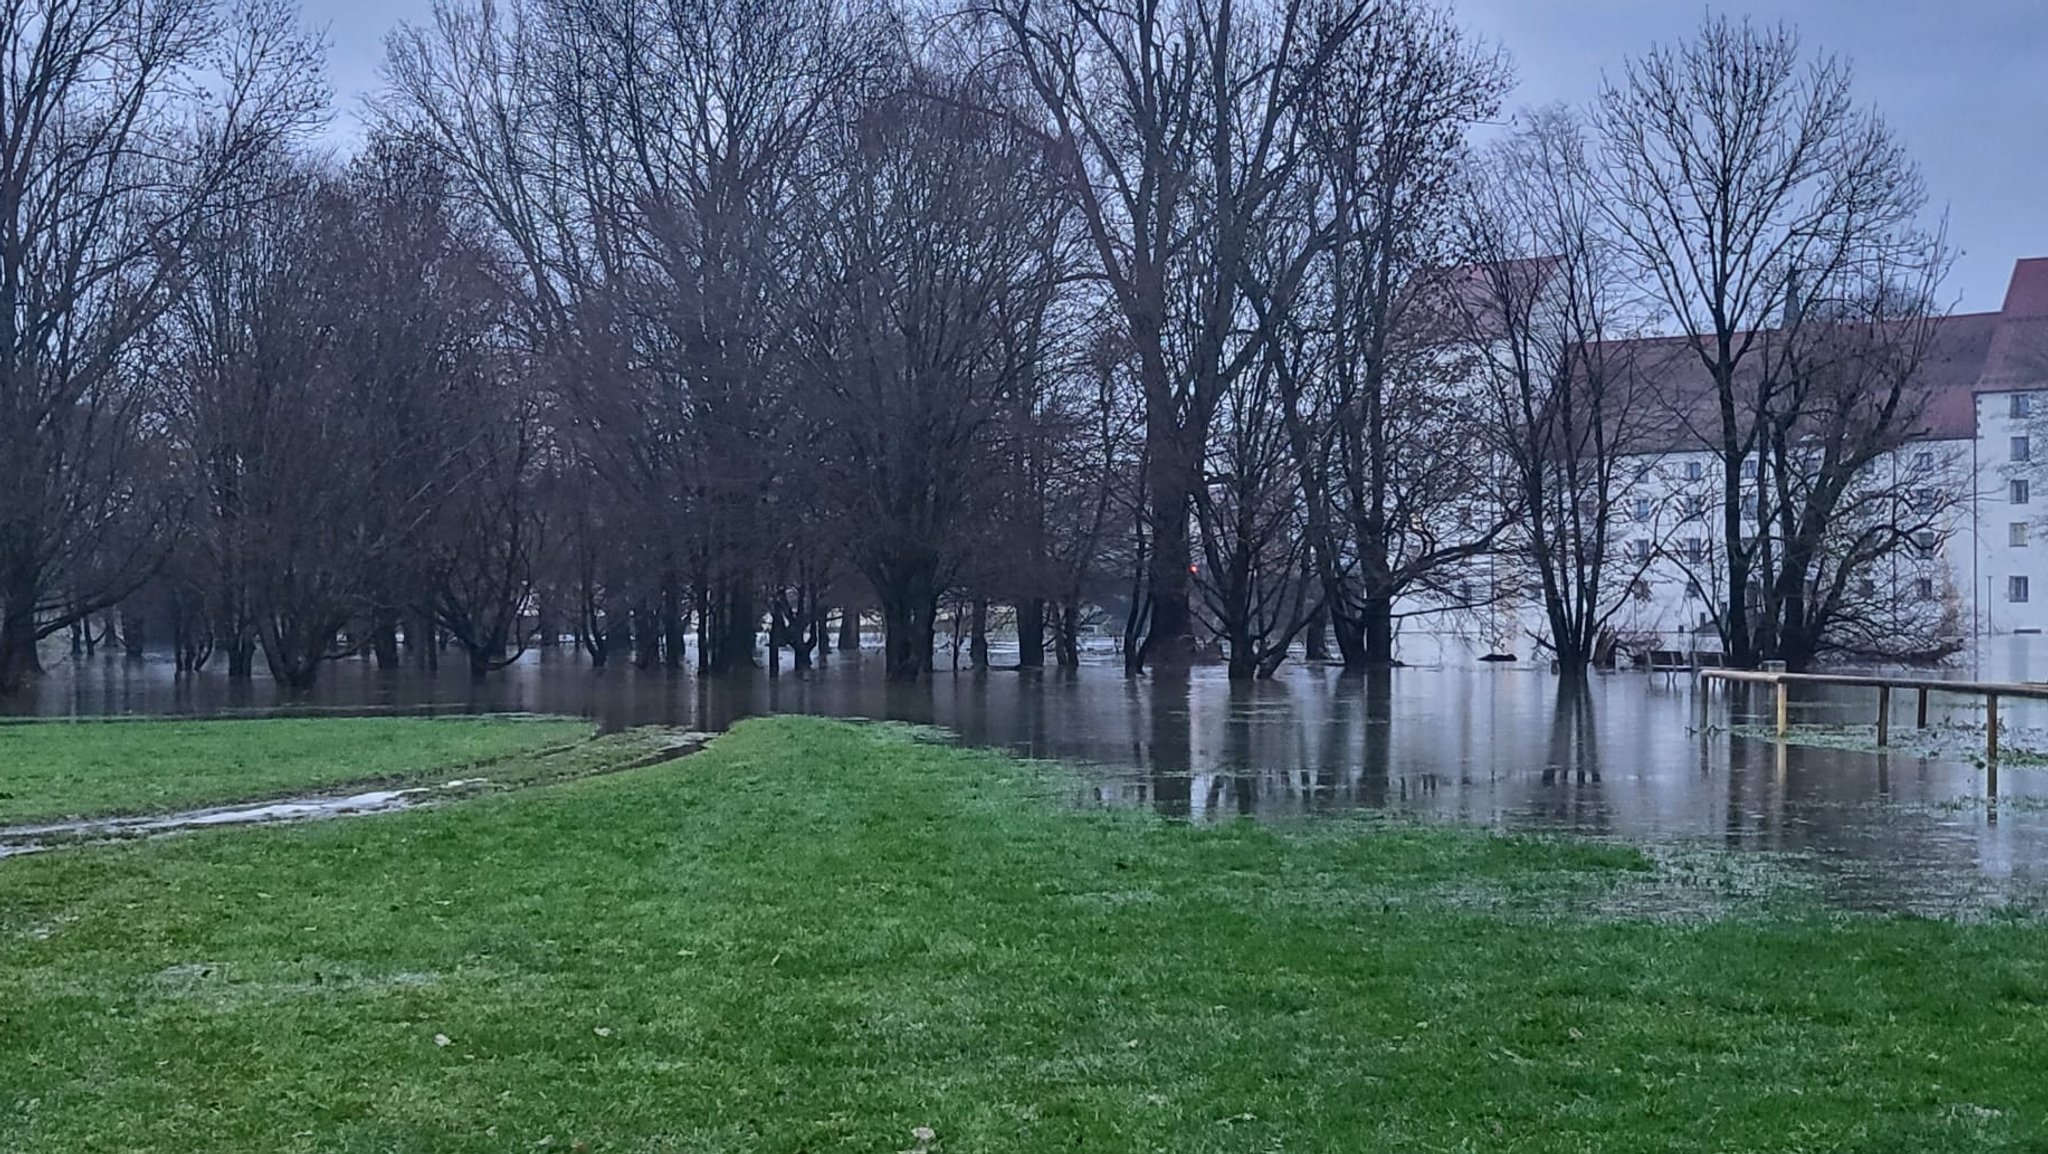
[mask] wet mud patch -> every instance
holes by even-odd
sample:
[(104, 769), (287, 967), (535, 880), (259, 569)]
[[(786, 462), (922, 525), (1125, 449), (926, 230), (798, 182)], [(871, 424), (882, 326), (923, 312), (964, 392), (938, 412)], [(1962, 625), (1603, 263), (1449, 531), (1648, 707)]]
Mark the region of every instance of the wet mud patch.
[(699, 731), (640, 729), (492, 760), (487, 767), (496, 773), (396, 788), (361, 788), (374, 782), (358, 782), (348, 789), (143, 816), (91, 818), (0, 827), (0, 859), (85, 844), (98, 844), (226, 826), (287, 824), (397, 812), (485, 794), (509, 792), (641, 768), (679, 759), (701, 750), (715, 735)]

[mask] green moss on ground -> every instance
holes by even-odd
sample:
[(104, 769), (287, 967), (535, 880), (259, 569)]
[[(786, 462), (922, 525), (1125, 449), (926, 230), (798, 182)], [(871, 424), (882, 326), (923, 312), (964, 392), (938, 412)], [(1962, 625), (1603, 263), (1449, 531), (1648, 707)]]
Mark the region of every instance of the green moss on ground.
[(1741, 896), (1709, 917), (1644, 916), (1630, 895), (1685, 881), (1626, 847), (1364, 821), (1301, 828), (1189, 827), (1140, 814), (1062, 809), (1058, 770), (923, 742), (890, 728), (781, 717), (747, 723), (685, 761), (398, 815), (74, 850), (0, 863), (0, 1149), (363, 1151), (1175, 1151), (1499, 1150), (1503, 1151), (2040, 1150), (2048, 1140), (2048, 927), (2022, 918), (1974, 924), (1828, 914), (1795, 895)]
[(509, 756), (582, 740), (592, 733), (588, 722), (567, 719), (494, 717), (382, 718), (292, 718), (247, 720), (42, 722), (0, 725), (0, 826), (66, 818), (152, 813), (273, 797), (361, 782), (413, 783), (442, 780)]

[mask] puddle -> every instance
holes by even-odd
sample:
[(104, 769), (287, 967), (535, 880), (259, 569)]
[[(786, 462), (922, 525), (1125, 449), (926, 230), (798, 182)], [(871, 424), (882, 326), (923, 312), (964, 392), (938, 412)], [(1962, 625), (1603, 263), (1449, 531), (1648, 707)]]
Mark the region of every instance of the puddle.
[[(395, 812), (492, 791), (511, 790), (556, 783), (557, 778), (508, 785), (479, 777), (452, 780), (436, 785), (347, 793), (322, 793), (256, 803), (241, 803), (153, 815), (85, 819), (0, 827), (0, 859), (72, 846), (170, 834), (196, 829), (224, 826), (285, 824)], [(695, 731), (672, 733), (666, 742), (649, 752), (587, 775), (598, 776), (675, 760), (701, 750), (714, 735)]]

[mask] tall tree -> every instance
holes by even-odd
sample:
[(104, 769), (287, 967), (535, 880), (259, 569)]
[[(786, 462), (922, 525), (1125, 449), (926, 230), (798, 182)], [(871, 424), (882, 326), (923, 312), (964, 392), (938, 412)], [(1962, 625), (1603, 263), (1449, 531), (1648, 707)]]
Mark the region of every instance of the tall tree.
[[(1745, 483), (1763, 461), (1783, 457), (1790, 474), (1757, 482), (1788, 497), (1808, 486), (1792, 444), (1777, 444), (1778, 431), (1799, 427), (1812, 394), (1797, 384), (1801, 324), (1829, 313), (1805, 307), (1812, 300), (1896, 299), (1878, 280), (1924, 285), (1944, 262), (1939, 245), (1914, 228), (1925, 199), (1921, 177), (1881, 117), (1855, 100), (1849, 64), (1834, 55), (1808, 55), (1794, 30), (1710, 16), (1692, 40), (1646, 53), (1603, 90), (1595, 115), (1601, 141), (1598, 200), (1651, 295), (1677, 327), (1712, 392), (1704, 413), (1681, 403), (1695, 439), (1719, 462), (1718, 627), (1731, 662), (1747, 666), (1777, 654), (1783, 631), (1772, 615), (1799, 602), (1790, 589), (1807, 578), (1791, 575), (1766, 606), (1763, 586), (1776, 586), (1769, 535), (1746, 528)], [(1813, 489), (1812, 517), (1786, 507), (1806, 548), (1825, 537), (1835, 497), (1856, 475)], [(1870, 411), (1864, 439), (1882, 443), (1901, 425), (1898, 406), (1882, 402)], [(1786, 656), (1807, 661), (1812, 649), (1802, 641)]]
[(815, 377), (827, 392), (806, 410), (824, 429), (830, 490), (842, 516), (860, 527), (847, 546), (882, 604), (888, 677), (909, 681), (930, 672), (938, 599), (954, 584), (978, 539), (977, 525), (998, 514), (1010, 401), (1031, 374), (1058, 281), (1056, 254), (1065, 214), (1049, 190), (1049, 165), (1042, 140), (1002, 109), (985, 85), (928, 73), (868, 110), (851, 126), (841, 194), (826, 206), (811, 337)]
[(1510, 474), (1511, 505), (1519, 514), (1503, 546), (1528, 564), (1541, 591), (1549, 645), (1563, 674), (1582, 674), (1627, 595), (1650, 562), (1648, 551), (1626, 559), (1618, 548), (1632, 476), (1661, 447), (1666, 430), (1623, 337), (1629, 335), (1615, 246), (1596, 205), (1582, 128), (1568, 112), (1553, 110), (1531, 114), (1521, 130), (1493, 146), (1475, 168), (1460, 216), (1459, 242), (1469, 278), (1453, 298), (1477, 357), (1479, 389), (1494, 437), (1491, 447)]
[(234, 178), (313, 122), (324, 102), (319, 49), (296, 31), (289, 9), (264, 0), (233, 6), (190, 0), (22, 0), (0, 6), (0, 692), (37, 670), (36, 641), (117, 601), (152, 570), (175, 531), (173, 516), (138, 479), (149, 402), (144, 342), (182, 289), (184, 256), (197, 230), (245, 187)]
[(1281, 382), (1301, 470), (1314, 563), (1342, 660), (1350, 668), (1393, 663), (1395, 627), (1403, 602), (1425, 609), (1469, 601), (1456, 592), (1504, 527), (1491, 461), (1472, 451), (1470, 415), (1462, 392), (1472, 367), (1441, 274), (1456, 261), (1453, 226), (1467, 129), (1494, 113), (1509, 80), (1503, 61), (1460, 30), (1446, 12), (1419, 0), (1384, 0), (1373, 8), (1369, 34), (1350, 41), (1318, 78), (1311, 105), (1308, 175), (1317, 183), (1316, 226), (1328, 238), (1294, 322), (1300, 340), (1322, 342), (1317, 372), (1282, 374)]
[(1127, 652), (1128, 667), (1186, 665), (1193, 653), (1190, 522), (1203, 474), (1211, 422), (1225, 395), (1261, 355), (1261, 344), (1247, 332), (1248, 296), (1265, 290), (1250, 272), (1254, 249), (1268, 239), (1263, 229), (1300, 163), (1297, 122), (1326, 68), (1361, 32), (1369, 6), (1361, 1), (1314, 5), (1305, 0), (1145, 0), (1123, 5), (1092, 0), (1000, 0), (983, 10), (1001, 33), (1044, 113), (1046, 134), (1063, 165), (1069, 195), (1076, 200), (1104, 289), (1122, 319), (1144, 409), (1147, 467), (1145, 598), (1150, 602), (1142, 643)]

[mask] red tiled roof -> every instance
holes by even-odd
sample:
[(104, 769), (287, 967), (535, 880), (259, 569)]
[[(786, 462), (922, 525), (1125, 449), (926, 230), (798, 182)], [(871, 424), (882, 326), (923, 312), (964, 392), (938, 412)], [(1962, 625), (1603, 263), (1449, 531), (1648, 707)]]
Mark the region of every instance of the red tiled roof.
[[(1912, 384), (1921, 391), (1918, 439), (1972, 439), (1976, 434), (1976, 394), (1983, 392), (2048, 389), (2048, 257), (2017, 261), (2002, 311), (1938, 317)], [(1608, 352), (1610, 366), (1627, 365), (1674, 417), (1665, 442), (1671, 448), (1702, 447), (1718, 437), (1719, 417), (1711, 379), (1684, 337), (1659, 337), (1613, 343)], [(1740, 373), (1752, 377), (1764, 359), (1759, 350), (1746, 359)]]
[(1986, 364), (1977, 386), (1980, 391), (2007, 391), (2040, 388), (2048, 384), (2048, 258), (2033, 258), (2017, 261), (2002, 308), (1998, 331), (1992, 340)]
[(2016, 262), (2001, 313), (2009, 318), (2022, 317), (2036, 318), (2048, 317), (2048, 258), (2026, 258)]

